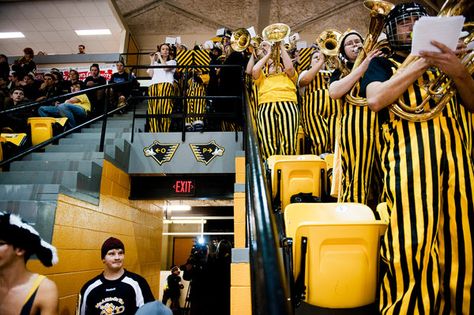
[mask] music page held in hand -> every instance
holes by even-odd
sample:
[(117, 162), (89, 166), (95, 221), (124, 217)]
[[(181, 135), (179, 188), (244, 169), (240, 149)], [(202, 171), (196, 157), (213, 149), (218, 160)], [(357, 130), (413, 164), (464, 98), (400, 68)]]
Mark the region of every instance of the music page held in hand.
[(419, 51), (424, 51), (439, 52), (439, 49), (430, 43), (434, 40), (444, 44), (452, 50), (455, 50), (457, 45), (458, 41), (465, 19), (463, 16), (451, 16), (449, 17), (422, 17), (417, 21), (415, 23), (413, 27), (413, 35), (411, 53), (412, 55), (419, 56)]

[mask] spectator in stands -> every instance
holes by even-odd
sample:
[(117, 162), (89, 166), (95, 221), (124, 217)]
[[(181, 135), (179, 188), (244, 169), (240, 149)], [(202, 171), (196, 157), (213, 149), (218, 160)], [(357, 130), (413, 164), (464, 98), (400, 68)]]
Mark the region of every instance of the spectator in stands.
[[(35, 109), (31, 108), (28, 108), (20, 110), (14, 112), (10, 112), (4, 115), (1, 119), (2, 119), (1, 124), (3, 128), (9, 128), (8, 132), (20, 132), (27, 133), (27, 118), (36, 116)], [(5, 100), (5, 109), (12, 109), (26, 104), (25, 96), (24, 91), (22, 87), (15, 87), (11, 92), (9, 98)]]
[[(77, 120), (85, 120), (91, 108), (91, 104), (86, 94), (82, 94), (76, 95), (68, 99), (63, 103), (52, 106), (43, 106), (39, 107), (38, 112), (39, 116), (44, 117), (68, 117), (67, 125), (67, 129), (73, 128), (77, 126)], [(77, 83), (71, 86), (71, 93), (78, 92), (82, 89), (78, 83)]]
[[(92, 88), (97, 86), (106, 85), (106, 78), (100, 75), (100, 69), (98, 64), (95, 63), (90, 66), (90, 73), (91, 75), (86, 78), (84, 82), (87, 88)], [(92, 106), (91, 110), (94, 116), (99, 115), (98, 109), (103, 107), (104, 100), (105, 96), (105, 89), (100, 89), (95, 91), (90, 92), (87, 94), (91, 102)]]
[(84, 82), (80, 80), (80, 77), (78, 71), (74, 69), (70, 69), (69, 72), (69, 80), (67, 80), (63, 81), (64, 86), (66, 86), (69, 91), (72, 85), (77, 83), (78, 84), (81, 86), (81, 90), (85, 88), (85, 84)]
[(9, 95), (8, 88), (7, 89), (8, 81), (8, 80), (3, 77), (0, 76), (0, 111), (4, 110), (5, 108), (5, 100), (8, 99)]
[(85, 49), (85, 45), (81, 44), (79, 45), (78, 46), (78, 54), (86, 54)]
[(33, 73), (29, 73), (24, 76), (23, 80), (19, 83), (21, 87), (22, 87), (24, 91), (25, 97), (28, 100), (33, 100), (37, 99), (40, 95), (39, 94), (39, 83), (34, 79), (34, 75)]
[(8, 63), (8, 59), (5, 54), (0, 54), (0, 78), (7, 80), (10, 72), (10, 68)]
[[(221, 68), (219, 75), (219, 91), (222, 96), (242, 96), (242, 87), (241, 80), (242, 68), (246, 66), (247, 61), (242, 52), (233, 51), (230, 44), (223, 47), (226, 53), (226, 58), (223, 64), (226, 65), (240, 66), (238, 67), (231, 67)], [(243, 102), (239, 99), (227, 99), (218, 102), (217, 111), (221, 113), (233, 113), (238, 116), (233, 118), (229, 118), (223, 121), (220, 128), (224, 131), (229, 131), (242, 130), (243, 120)]]
[(136, 78), (125, 70), (125, 64), (121, 61), (116, 61), (117, 72), (113, 73), (110, 80), (109, 79), (109, 84), (118, 83), (128, 82), (129, 81), (134, 81), (130, 85), (126, 85), (118, 87), (112, 89), (111, 95), (112, 99), (111, 100), (111, 104), (115, 107), (120, 107), (126, 105), (126, 99), (130, 96), (133, 85), (137, 84)]
[(24, 222), (16, 215), (8, 213), (0, 212), (0, 300), (0, 314), (8, 315), (11, 314), (58, 314), (58, 291), (54, 282), (44, 276), (32, 272), (27, 269), (27, 262), (32, 255), (35, 255), (44, 266), (49, 267), (58, 262), (58, 260), (55, 248), (41, 238), (38, 232), (30, 225)]
[(27, 47), (23, 50), (24, 54), (24, 56), (16, 60), (12, 66), (12, 70), (15, 71), (22, 77), (27, 74), (31, 72), (36, 72), (36, 65), (34, 61), (33, 60), (34, 56), (34, 52), (32, 48)]
[[(153, 97), (158, 96), (164, 97), (173, 96), (174, 92), (174, 76), (175, 68), (152, 68), (147, 70), (147, 73), (152, 77), (149, 89), (149, 96)], [(150, 54), (150, 66), (158, 66), (160, 65), (175, 66), (177, 61), (171, 59), (169, 54), (170, 50), (170, 46), (167, 44), (160, 44), (158, 52)], [(169, 99), (150, 99), (148, 102), (148, 114), (171, 114), (173, 109), (173, 100)], [(171, 122), (171, 118), (148, 118), (148, 130), (151, 132), (168, 132), (170, 127)]]
[(40, 95), (36, 100), (36, 101), (40, 101), (53, 97), (60, 95), (60, 92), (57, 85), (56, 86), (55, 75), (54, 77), (51, 73), (47, 73), (43, 75), (44, 80), (39, 89), (39, 95)]
[(7, 85), (8, 90), (12, 90), (14, 88), (18, 86), (20, 86), (20, 81), (24, 78), (20, 74), (15, 71), (10, 71), (8, 79), (9, 79), (9, 81)]
[(125, 250), (124, 245), (119, 239), (110, 236), (103, 244), (101, 250), (101, 256), (104, 267), (104, 271), (99, 275), (88, 281), (82, 288), (80, 292), (78, 306), (80, 315), (118, 314), (133, 314), (145, 303), (154, 301), (154, 297), (146, 280), (139, 275), (126, 270), (123, 268)]
[(57, 68), (51, 68), (51, 69), (50, 73), (54, 76), (55, 80), (55, 83), (61, 95), (69, 93), (70, 89), (70, 86), (66, 83), (65, 83), (62, 71), (61, 71)]

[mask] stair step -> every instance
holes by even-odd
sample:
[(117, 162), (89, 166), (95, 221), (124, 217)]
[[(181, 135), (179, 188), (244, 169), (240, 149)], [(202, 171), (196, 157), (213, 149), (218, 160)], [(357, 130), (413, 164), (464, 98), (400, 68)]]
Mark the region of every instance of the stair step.
[(63, 144), (59, 145), (55, 145), (49, 146), (45, 148), (45, 152), (84, 152), (89, 151), (98, 152), (99, 150), (99, 144)]
[(93, 173), (101, 172), (103, 162), (102, 158), (97, 160), (63, 161), (43, 161), (39, 160), (33, 161), (15, 161), (10, 164), (10, 171), (34, 171), (38, 170), (45, 171), (77, 171), (87, 176), (92, 176)]
[(26, 161), (36, 160), (51, 161), (74, 160), (84, 160), (103, 159), (105, 153), (101, 152), (69, 152), (71, 153), (63, 152), (46, 152), (42, 153), (34, 153), (27, 155), (22, 159)]
[[(70, 138), (63, 138), (59, 140), (59, 145), (82, 144), (95, 144), (99, 145), (100, 140), (100, 136), (94, 139), (90, 139)], [(114, 138), (106, 138), (104, 142), (105, 145), (113, 145), (115, 140)]]
[(80, 173), (77, 171), (9, 171), (11, 172), (0, 173), (0, 184), (61, 184), (69, 188), (75, 188), (77, 184), (78, 177)]
[[(131, 125), (130, 128), (113, 127), (109, 127), (109, 125), (107, 125), (106, 133), (116, 133), (131, 132)], [(100, 134), (102, 130), (101, 127), (96, 127), (98, 128), (86, 128), (81, 130), (81, 133), (96, 133)]]
[(5, 200), (9, 201), (18, 200), (29, 200), (46, 201), (48, 200), (53, 201), (57, 201), (57, 196), (60, 191), (60, 184), (21, 184), (17, 185), (9, 184), (7, 185), (0, 185), (0, 200)]

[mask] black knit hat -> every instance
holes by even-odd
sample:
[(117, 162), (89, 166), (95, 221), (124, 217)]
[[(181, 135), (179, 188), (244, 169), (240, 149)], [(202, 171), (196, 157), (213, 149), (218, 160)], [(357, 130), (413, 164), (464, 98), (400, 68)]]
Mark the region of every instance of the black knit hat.
[(105, 240), (101, 248), (101, 257), (103, 260), (109, 250), (116, 249), (122, 249), (125, 254), (124, 243), (118, 239), (113, 237), (110, 237), (106, 240)]
[(18, 216), (14, 214), (2, 212), (0, 210), (0, 239), (17, 248), (25, 249), (25, 255), (26, 261), (31, 255), (35, 254), (44, 266), (49, 267), (57, 263), (58, 260), (56, 248), (42, 239), (37, 231), (30, 225), (25, 222)]

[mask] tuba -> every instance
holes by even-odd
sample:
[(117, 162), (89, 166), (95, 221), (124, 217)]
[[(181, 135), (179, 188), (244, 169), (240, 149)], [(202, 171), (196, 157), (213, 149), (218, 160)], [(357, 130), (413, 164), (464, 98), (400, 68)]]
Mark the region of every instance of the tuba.
[(320, 52), (325, 56), (325, 60), (326, 70), (332, 71), (340, 67), (338, 56), (338, 50), (339, 48), (338, 43), (340, 39), (342, 34), (338, 30), (332, 29), (327, 29), (320, 33), (316, 40), (316, 42), (320, 49)]
[(230, 39), (231, 47), (234, 51), (240, 52), (246, 50), (250, 43), (251, 38), (250, 34), (247, 29), (243, 28), (239, 28), (233, 32)]
[[(368, 53), (375, 49), (381, 48), (380, 44), (377, 44), (377, 40), (381, 33), (384, 25), (384, 19), (393, 8), (395, 4), (381, 0), (367, 0), (363, 3), (366, 8), (370, 10), (370, 22), (367, 36), (364, 41), (363, 47), (359, 52), (353, 66), (352, 71), (358, 67), (364, 60), (367, 56)], [(346, 96), (346, 100), (349, 104), (359, 106), (367, 106), (367, 99), (357, 96), (358, 87), (359, 83), (356, 83)]]
[[(403, 96), (399, 97), (398, 101), (390, 106), (390, 111), (401, 118), (413, 122), (426, 121), (435, 118), (442, 112), (446, 105), (456, 93), (453, 80), (443, 73), (432, 80), (422, 85), (426, 87), (426, 93), (420, 104), (415, 107), (408, 106), (404, 101)], [(445, 16), (462, 15), (470, 10), (470, 5), (468, 0), (462, 0), (458, 1), (452, 0), (446, 0), (437, 16)], [(471, 51), (459, 56), (461, 62), (466, 68), (471, 76), (474, 72), (474, 53)], [(472, 31), (473, 23), (468, 21), (464, 26), (471, 33), (462, 41), (467, 45), (474, 40), (474, 34)], [(400, 71), (418, 59), (419, 58), (410, 54), (396, 71)], [(429, 106), (430, 101), (434, 102), (434, 107)]]
[(284, 40), (284, 38), (288, 37), (291, 31), (289, 26), (285, 24), (281, 23), (275, 23), (268, 26), (264, 28), (262, 32), (262, 36), (263, 40), (270, 42), (272, 44), (272, 48), (271, 57), (275, 65), (276, 72), (279, 73), (281, 72), (280, 67), (280, 42)]

